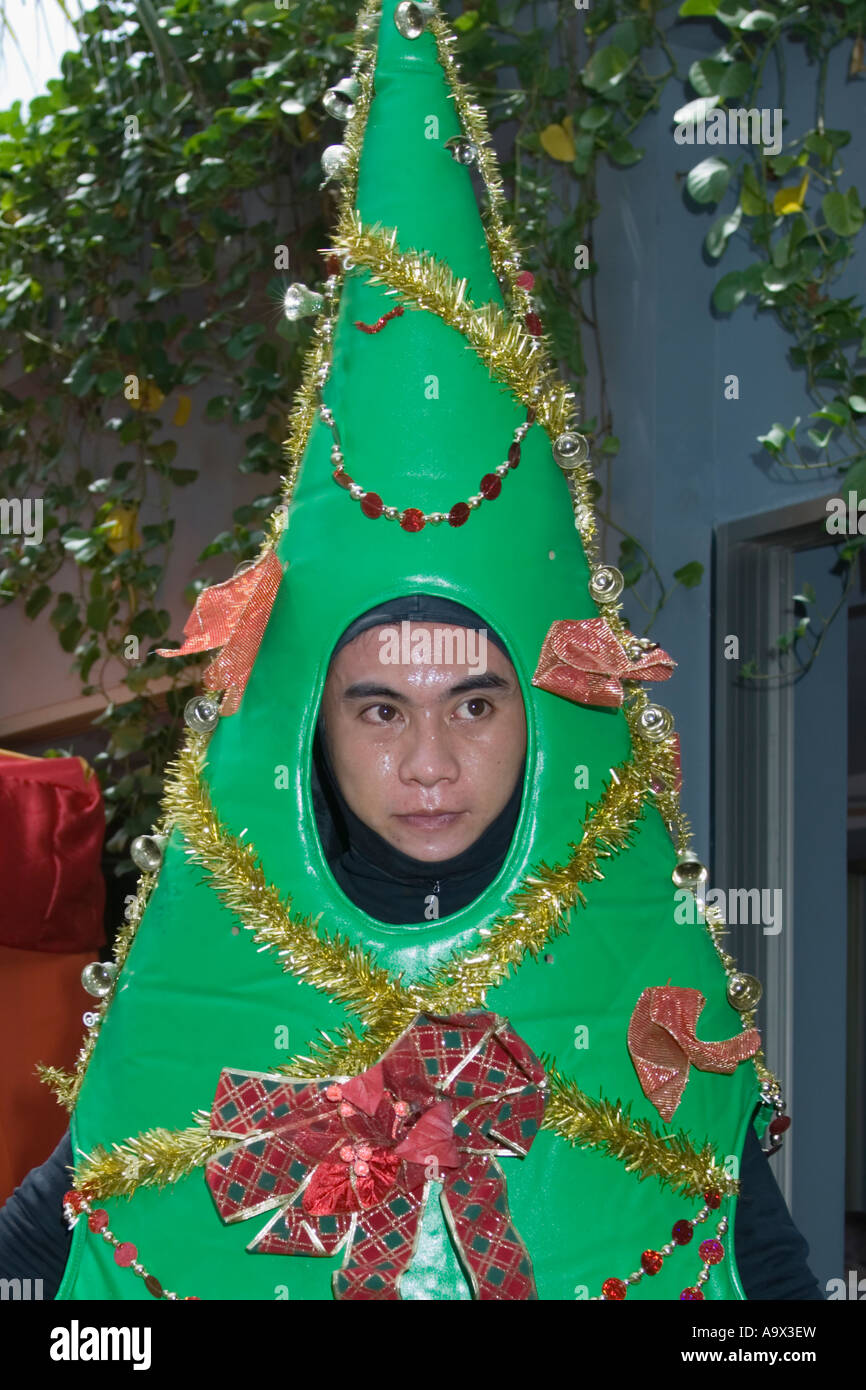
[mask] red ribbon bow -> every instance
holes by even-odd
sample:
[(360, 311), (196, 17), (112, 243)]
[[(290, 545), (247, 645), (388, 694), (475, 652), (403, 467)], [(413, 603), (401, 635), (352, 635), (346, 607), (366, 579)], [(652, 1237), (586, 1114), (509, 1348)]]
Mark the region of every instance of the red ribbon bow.
[(628, 1031), (628, 1048), (637, 1072), (643, 1092), (666, 1122), (670, 1121), (679, 1104), (688, 1079), (690, 1063), (701, 1070), (731, 1074), (740, 1062), (754, 1055), (761, 1043), (758, 1029), (743, 1031), (731, 1039), (709, 1042), (697, 1039), (695, 1032), (697, 1020), (706, 1002), (705, 996), (696, 988), (665, 986), (647, 988), (640, 995), (631, 1018)]
[(194, 608), (183, 629), (186, 640), (179, 649), (157, 649), (157, 654), (168, 657), (178, 657), (222, 647), (221, 654), (203, 671), (202, 682), (205, 690), (226, 692), (220, 708), (221, 715), (231, 715), (237, 710), (263, 636), (283, 573), (283, 567), (272, 548), (268, 548), (263, 557), (247, 570), (222, 583), (209, 586), (198, 595)]
[(504, 1177), (497, 1158), (527, 1153), (544, 1115), (544, 1067), (503, 1017), (483, 1012), (443, 1017), (421, 1014), (373, 1067), (353, 1078), (326, 1078), (311, 1082), (255, 1072), (223, 1071), (211, 1115), (211, 1131), (236, 1141), (206, 1164), (206, 1180), (223, 1220), (232, 1222), (277, 1209), (248, 1247), (252, 1252), (331, 1256), (346, 1247), (343, 1268), (332, 1277), (336, 1299), (398, 1300), (398, 1279), (410, 1265), (430, 1182), (440, 1179), (449, 1228), (477, 1299), (536, 1299), (530, 1257), (511, 1223)]
[(553, 623), (544, 639), (536, 671), (532, 679), (533, 685), (582, 704), (613, 707), (621, 707), (624, 695), (621, 679), (655, 681), (669, 679), (676, 664), (666, 652), (656, 646), (636, 660), (630, 658), (604, 618), (586, 620), (561, 620)]

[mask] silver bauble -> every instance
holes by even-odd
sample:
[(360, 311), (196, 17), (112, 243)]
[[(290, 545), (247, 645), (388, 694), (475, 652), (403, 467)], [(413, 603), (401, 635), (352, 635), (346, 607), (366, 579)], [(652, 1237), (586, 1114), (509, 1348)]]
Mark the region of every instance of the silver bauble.
[(205, 733), (212, 731), (219, 722), (219, 706), (216, 700), (208, 696), (199, 695), (194, 697), (187, 702), (184, 709), (184, 720), (188, 727), (196, 732)]
[(434, 13), (434, 6), (421, 0), (401, 0), (394, 13), (394, 23), (399, 32), (404, 38), (412, 40), (419, 38), (425, 31)]
[(647, 704), (638, 716), (636, 723), (640, 734), (651, 741), (662, 741), (672, 732), (674, 725), (674, 719), (670, 711), (660, 705), (652, 704)]
[(138, 868), (144, 872), (156, 874), (161, 866), (164, 846), (167, 841), (166, 835), (140, 835), (133, 840), (130, 847), (130, 854), (133, 861)]
[(600, 603), (613, 602), (621, 595), (624, 587), (624, 579), (622, 574), (615, 566), (600, 566), (593, 571), (588, 584), (590, 594), (595, 601)]
[(109, 994), (111, 990), (118, 971), (118, 966), (111, 962), (105, 963), (97, 961), (90, 963), (84, 967), (81, 973), (81, 983), (86, 992), (95, 998), (102, 998)]

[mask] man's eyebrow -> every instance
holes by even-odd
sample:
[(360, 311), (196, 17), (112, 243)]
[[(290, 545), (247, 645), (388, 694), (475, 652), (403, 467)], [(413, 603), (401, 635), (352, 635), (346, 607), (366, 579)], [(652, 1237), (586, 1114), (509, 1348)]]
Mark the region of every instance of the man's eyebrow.
[[(476, 690), (510, 689), (512, 683), (504, 677), (494, 672), (488, 672), (475, 676), (470, 676), (458, 682), (442, 693), (439, 700), (444, 701), (454, 696)], [(381, 698), (404, 703), (410, 699), (407, 695), (374, 681), (361, 681), (350, 684), (340, 697), (345, 700), (368, 698)]]

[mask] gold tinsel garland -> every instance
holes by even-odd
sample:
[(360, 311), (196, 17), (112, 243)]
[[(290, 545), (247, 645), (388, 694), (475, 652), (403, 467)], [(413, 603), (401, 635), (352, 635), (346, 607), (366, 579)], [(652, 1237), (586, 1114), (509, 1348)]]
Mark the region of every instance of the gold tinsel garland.
[[(455, 955), (425, 984), (405, 988), (346, 941), (319, 937), (314, 919), (292, 917), (256, 863), (253, 849), (231, 840), (201, 787), (190, 787), (191, 774), (200, 783), (206, 740), (190, 731), (178, 760), (167, 769), (164, 817), (154, 831), (169, 834), (174, 815), (190, 842), (189, 856), (212, 870), (214, 889), (234, 912), (252, 888), (256, 909), (244, 923), (258, 940), (279, 950), (288, 969), (320, 990), (333, 971), (331, 994), (357, 1010), (368, 1026), (363, 1038), (348, 1027), (339, 1030), (339, 1044), (329, 1038), (281, 1069), (296, 1075), (353, 1074), (372, 1064), (420, 1008), (448, 1011), (477, 1002), (529, 953), (535, 955), (549, 936), (567, 930), (564, 918), (576, 901), (586, 904), (579, 884), (603, 877), (596, 861), (626, 848), (654, 777), (665, 784), (654, 796), (682, 854), (691, 835), (673, 786), (672, 747), (667, 743), (643, 752), (637, 735), (634, 760), (611, 772), (611, 781), (596, 807), (587, 807), (583, 838), (565, 868), (541, 865), (512, 898), (514, 909), (482, 931), (482, 947)], [(396, 234), (364, 227), (354, 210), (359, 160), (372, 96), (375, 47), (363, 33), (377, 13), (374, 1), (365, 8), (354, 45), (359, 56), (353, 71), (361, 89), (343, 139), (347, 152), (338, 223), (340, 249), (369, 268), (371, 279), (442, 317), (463, 333), (493, 373), (506, 382), (552, 436), (571, 425), (574, 398), (545, 360), (544, 346), (492, 304), (473, 309), (449, 269), (430, 256), (402, 256), (395, 251)], [(598, 1147), (638, 1171), (691, 1195), (710, 1184), (729, 1194), (739, 1185), (722, 1174), (709, 1145), (697, 1152), (683, 1135), (657, 1135), (647, 1121), (631, 1121), (628, 1109), (592, 1100), (554, 1070), (545, 1124), (571, 1144)], [(109, 1150), (98, 1147), (78, 1164), (76, 1184), (100, 1196), (134, 1192), (139, 1185), (166, 1185), (201, 1165), (226, 1143), (207, 1134), (208, 1114), (198, 1111), (193, 1128), (177, 1132), (154, 1128)], [(461, 82), (449, 46), (455, 40), (437, 12), (430, 23), (467, 137), (475, 144), (490, 204), (483, 216), (492, 265), (508, 286), (514, 317), (531, 307), (528, 292), (514, 283), (522, 262), (510, 229), (501, 214), (504, 198), (484, 112)], [(286, 450), (290, 465), (283, 480), (283, 503), (271, 516), (261, 554), (279, 540), (316, 413), (316, 384), (332, 348), (323, 329), (329, 315), (324, 310), (317, 320), (290, 416)], [(585, 463), (571, 473), (576, 523), (590, 564), (598, 563), (591, 468)], [(99, 1031), (96, 1024), (82, 1049), (74, 1077), (50, 1067), (41, 1072), (71, 1109)], [(115, 960), (122, 965), (156, 878), (142, 873), (135, 902), (115, 946)], [(628, 633), (617, 602), (597, 606), (621, 639)], [(719, 922), (707, 915), (706, 928), (727, 971), (735, 965), (719, 945)], [(645, 691), (633, 692), (631, 715), (646, 705)], [(758, 1074), (779, 1089), (775, 1078), (760, 1065)], [(337, 275), (333, 292), (338, 301), (343, 275)], [(752, 1026), (752, 1013), (741, 1015), (743, 1028)], [(100, 1005), (100, 1022), (114, 991)]]

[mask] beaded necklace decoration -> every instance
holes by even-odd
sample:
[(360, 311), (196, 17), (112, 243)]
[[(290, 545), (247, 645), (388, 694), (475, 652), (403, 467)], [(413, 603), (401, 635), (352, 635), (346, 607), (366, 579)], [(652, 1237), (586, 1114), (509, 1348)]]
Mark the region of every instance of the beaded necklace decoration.
[[(433, 35), (466, 137), (451, 152), (477, 165), (486, 186), (485, 228), (491, 259), (510, 307), (510, 318), (493, 303), (475, 308), (465, 298), (466, 285), (432, 256), (396, 251), (396, 230), (364, 227), (354, 207), (359, 159), (373, 88), (378, 11), (370, 0), (359, 17), (352, 74), (329, 93), (324, 104), (348, 123), (339, 163), (343, 185), (335, 244), (325, 252), (328, 273), (318, 318), (291, 414), (282, 504), (271, 517), (259, 559), (276, 549), (315, 417), (332, 430), (334, 477), (372, 520), (383, 515), (411, 533), (429, 524), (463, 525), (473, 509), (499, 495), (502, 478), (519, 464), (522, 440), (536, 421), (549, 433), (555, 461), (566, 475), (577, 529), (591, 570), (589, 589), (601, 615), (635, 661), (644, 651), (619, 613), (624, 576), (600, 560), (587, 441), (573, 430), (574, 395), (556, 378), (541, 347), (542, 324), (530, 297), (533, 279), (522, 263), (504, 214), (503, 191), (483, 112), (463, 86), (451, 49), (456, 40), (434, 4), (424, 7), (424, 24)], [(153, 889), (169, 834), (178, 828), (187, 842), (187, 855), (207, 870), (213, 890), (262, 949), (275, 949), (283, 967), (359, 1015), (365, 1032), (341, 1028), (338, 1042), (324, 1038), (279, 1070), (298, 1076), (354, 1075), (372, 1064), (418, 1011), (456, 1012), (484, 1004), (486, 993), (566, 928), (564, 916), (573, 905), (587, 903), (579, 885), (603, 877), (598, 861), (624, 851), (647, 802), (658, 807), (679, 855), (673, 883), (696, 892), (700, 918), (728, 975), (728, 999), (740, 1012), (742, 1029), (752, 1028), (762, 987), (722, 949), (723, 921), (718, 908), (700, 906), (708, 873), (690, 851), (691, 833), (678, 796), (678, 747), (671, 714), (626, 680), (625, 710), (633, 737), (633, 757), (610, 771), (610, 782), (585, 817), (582, 838), (567, 866), (536, 869), (512, 899), (515, 906), (481, 931), (484, 944), (458, 951), (424, 983), (402, 985), (365, 953), (295, 917), (269, 883), (248, 840), (242, 846), (218, 819), (202, 778), (209, 734), (220, 720), (220, 704), (206, 696), (189, 701), (186, 744), (167, 770), (161, 817), (152, 833), (133, 842), (132, 855), (142, 874), (115, 942), (113, 963), (91, 967), (90, 991), (100, 999), (72, 1075), (44, 1066), (39, 1071), (71, 1111), (127, 954)], [(443, 513), (385, 506), (378, 494), (366, 492), (346, 473), (336, 421), (321, 396), (331, 367), (330, 351), (342, 279), (356, 265), (411, 306), (434, 313), (461, 332), (492, 372), (527, 407), (526, 421), (516, 428), (506, 461), (482, 479), (480, 492)], [(645, 1277), (652, 1277), (720, 1203), (740, 1190), (708, 1146), (697, 1152), (682, 1134), (658, 1135), (647, 1121), (633, 1121), (609, 1102), (592, 1098), (551, 1067), (544, 1125), (570, 1144), (595, 1147), (641, 1173), (693, 1196), (702, 1191), (706, 1205), (693, 1217), (675, 1222), (668, 1244), (642, 1253), (639, 1269), (624, 1278), (609, 1277), (596, 1298), (617, 1301)], [(114, 1246), (116, 1264), (133, 1269), (153, 1297), (177, 1300), (143, 1265), (133, 1244), (117, 1240), (96, 1200), (175, 1180), (201, 1167), (225, 1142), (209, 1135), (204, 1111), (185, 1131), (152, 1130), (79, 1160), (74, 1187), (64, 1196), (64, 1211), (72, 1225), (86, 1213), (89, 1229)], [(788, 1125), (781, 1088), (758, 1049), (753, 1058), (763, 1104), (777, 1112), (769, 1131), (774, 1142)], [(699, 1300), (711, 1266), (723, 1260), (727, 1216), (698, 1248), (704, 1266), (679, 1297)], [(378, 332), (397, 310), (372, 325), (357, 324), (367, 332)]]

